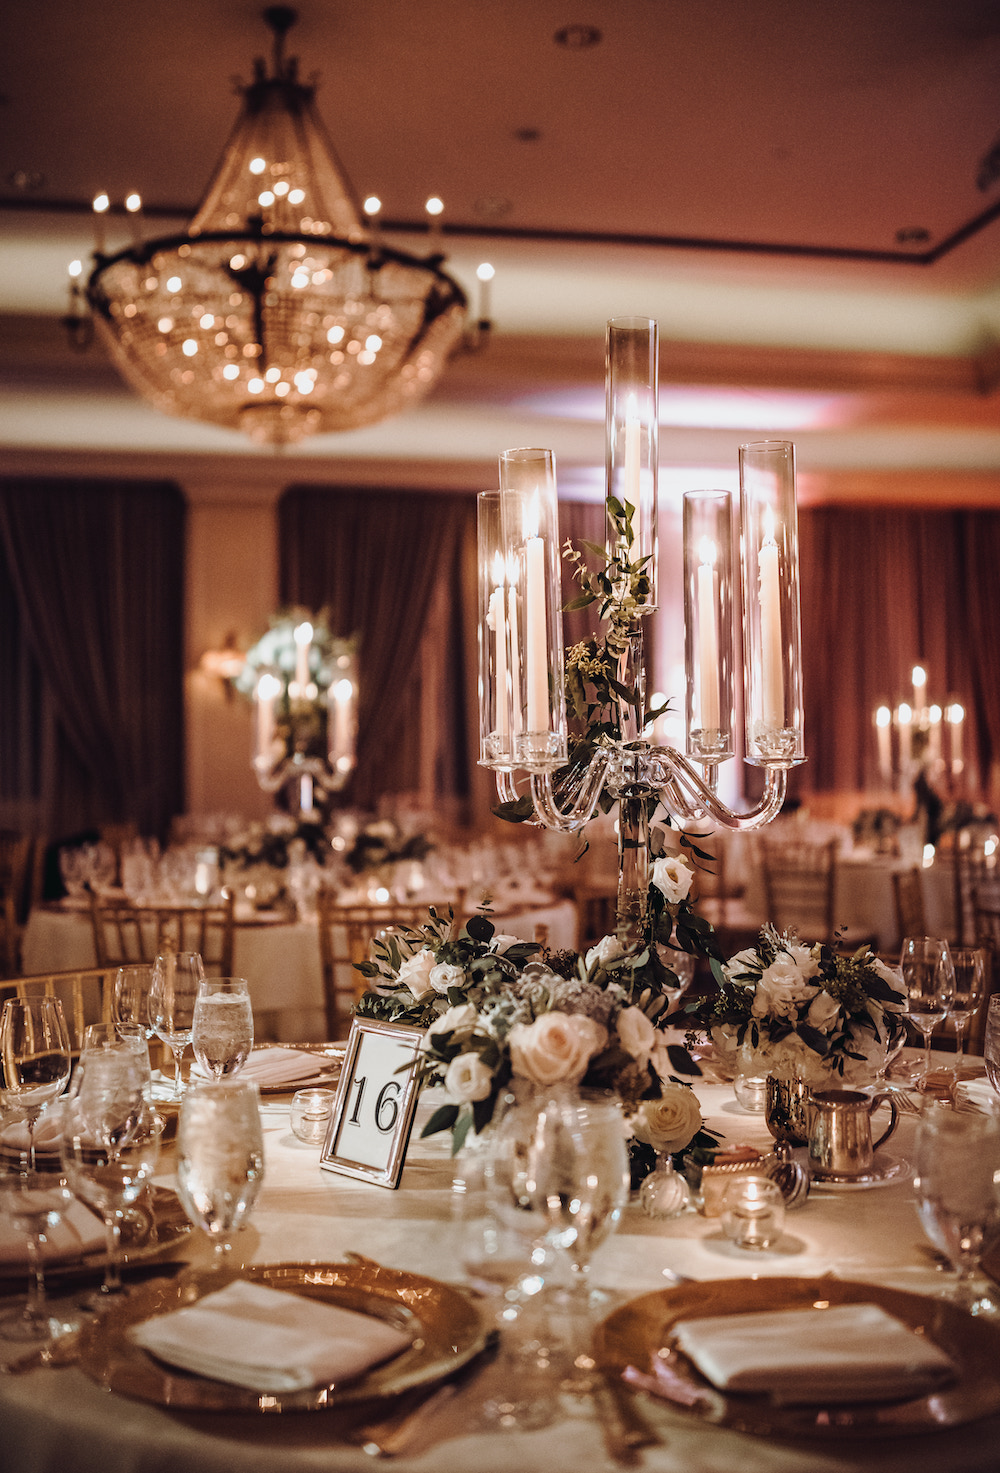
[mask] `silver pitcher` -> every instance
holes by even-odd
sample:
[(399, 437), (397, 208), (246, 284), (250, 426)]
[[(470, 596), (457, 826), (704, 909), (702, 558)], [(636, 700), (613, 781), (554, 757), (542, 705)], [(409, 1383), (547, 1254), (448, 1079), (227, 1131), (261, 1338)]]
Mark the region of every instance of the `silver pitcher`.
[[(870, 1096), (847, 1088), (812, 1092), (809, 1108), (809, 1164), (815, 1175), (847, 1178), (864, 1176), (872, 1170), (875, 1150), (891, 1137), (898, 1124), (897, 1104), (890, 1094), (883, 1093)], [(873, 1141), (870, 1118), (883, 1103), (890, 1108), (890, 1122), (883, 1134)]]

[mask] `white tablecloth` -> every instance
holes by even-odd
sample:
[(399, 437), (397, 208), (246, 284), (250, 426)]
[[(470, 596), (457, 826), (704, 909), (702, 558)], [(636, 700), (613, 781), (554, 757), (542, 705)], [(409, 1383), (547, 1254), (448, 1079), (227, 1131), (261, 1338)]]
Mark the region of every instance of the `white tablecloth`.
[[(234, 950), (234, 974), (249, 981), (259, 1037), (285, 1041), (320, 1041), (326, 1038), (326, 1029), (318, 930), (316, 922), (237, 923)], [(27, 976), (96, 965), (91, 922), (88, 912), (39, 906), (30, 914), (23, 943), (23, 966)], [(572, 902), (565, 900), (496, 918), (496, 929), (532, 941), (538, 926), (545, 926), (552, 950), (576, 947), (576, 912)]]
[[(105, 1393), (75, 1368), (0, 1379), (1, 1465), (12, 1473), (268, 1473), (338, 1473), (372, 1466), (365, 1453), (338, 1442), (335, 1413), (283, 1417), (182, 1415)], [(630, 1295), (668, 1286), (672, 1272), (707, 1278), (830, 1273), (920, 1292), (940, 1291), (942, 1278), (929, 1266), (907, 1176), (891, 1186), (865, 1191), (814, 1190), (805, 1205), (787, 1217), (786, 1231), (775, 1251), (747, 1256), (722, 1239), (717, 1221), (691, 1213), (668, 1223), (653, 1222), (630, 1204), (617, 1233), (594, 1256), (593, 1277), (605, 1289)], [(412, 1143), (399, 1191), (385, 1190), (318, 1170), (318, 1149), (300, 1144), (289, 1134), (286, 1105), (268, 1102), (264, 1108), (266, 1173), (263, 1191), (236, 1248), (246, 1261), (336, 1260), (352, 1248), (387, 1265), (452, 1281), (460, 1276), (460, 1230), (450, 1217), (451, 1162), (447, 1136)], [(644, 1401), (642, 1405), (661, 1440), (639, 1459), (649, 1473), (842, 1473), (870, 1469), (885, 1473), (996, 1473), (1000, 1443), (1000, 1417), (920, 1437), (780, 1443), (713, 1428), (686, 1413)], [(394, 1460), (401, 1469), (422, 1473), (580, 1473), (611, 1467), (590, 1405), (568, 1402), (556, 1423), (536, 1432), (477, 1433), (472, 1423), (481, 1385), (471, 1384), (436, 1414), (417, 1450)], [(700, 1088), (706, 1118), (730, 1140), (767, 1145), (762, 1119), (739, 1111), (729, 1086)], [(893, 1154), (905, 1159), (913, 1146), (913, 1116), (907, 1116), (892, 1142)], [(208, 1250), (198, 1241), (191, 1250), (203, 1256)]]

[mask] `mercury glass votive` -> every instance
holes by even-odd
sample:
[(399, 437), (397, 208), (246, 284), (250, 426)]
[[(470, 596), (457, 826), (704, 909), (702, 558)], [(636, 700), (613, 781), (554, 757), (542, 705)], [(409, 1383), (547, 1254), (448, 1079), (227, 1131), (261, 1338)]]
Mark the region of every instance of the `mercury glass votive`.
[(751, 1251), (763, 1251), (774, 1245), (782, 1234), (785, 1220), (785, 1203), (778, 1183), (769, 1177), (754, 1173), (748, 1173), (734, 1178), (725, 1189), (722, 1201), (721, 1225), (726, 1237), (738, 1247)]
[(334, 1100), (334, 1091), (321, 1089), (301, 1089), (294, 1094), (290, 1108), (290, 1121), (292, 1130), (297, 1138), (309, 1144), (322, 1144), (326, 1137)]

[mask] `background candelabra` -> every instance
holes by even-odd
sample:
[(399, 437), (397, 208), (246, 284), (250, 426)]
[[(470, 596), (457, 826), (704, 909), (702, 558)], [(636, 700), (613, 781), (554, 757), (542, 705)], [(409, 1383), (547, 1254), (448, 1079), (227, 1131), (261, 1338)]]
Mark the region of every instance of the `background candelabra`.
[(315, 814), (317, 801), (344, 788), (356, 764), (358, 675), (354, 641), (331, 638), (320, 621), (293, 616), (279, 618), (256, 648), (264, 664), (248, 656), (246, 675), (251, 680), (254, 709), (252, 765), (260, 786), (269, 793), (287, 789), (291, 800), (289, 806), (303, 818)]
[[(745, 736), (746, 761), (764, 768), (764, 793), (754, 808), (739, 814), (718, 798), (718, 765), (734, 755), (734, 508), (726, 491), (691, 491), (684, 498), (684, 588), (686, 677), (686, 753), (644, 741), (643, 621), (657, 606), (657, 326), (651, 320), (628, 318), (608, 323), (606, 384), (608, 541), (600, 573), (583, 573), (584, 602), (597, 602), (606, 633), (590, 669), (572, 671), (578, 691), (585, 677), (599, 683), (603, 696), (575, 703), (587, 730), (570, 742), (567, 715), (555, 462), (549, 449), (516, 449), (500, 455), (500, 490), (479, 496), (480, 684), (480, 764), (495, 769), (498, 794), (510, 812), (560, 831), (577, 831), (591, 818), (603, 790), (619, 802), (618, 934), (635, 940), (645, 925), (650, 863), (649, 820), (659, 801), (681, 822), (707, 818), (729, 829), (753, 829), (771, 822), (784, 801), (787, 769), (803, 760), (799, 593), (794, 446), (770, 440), (740, 449)], [(518, 773), (527, 774), (527, 792), (519, 797)]]
[(922, 770), (932, 782), (945, 778), (953, 787), (963, 783), (965, 776), (964, 740), (965, 709), (956, 698), (943, 703), (928, 700), (928, 672), (921, 664), (912, 668), (912, 701), (902, 700), (892, 709), (884, 703), (878, 707), (874, 715), (880, 780), (887, 786), (897, 782), (903, 795), (907, 793)]

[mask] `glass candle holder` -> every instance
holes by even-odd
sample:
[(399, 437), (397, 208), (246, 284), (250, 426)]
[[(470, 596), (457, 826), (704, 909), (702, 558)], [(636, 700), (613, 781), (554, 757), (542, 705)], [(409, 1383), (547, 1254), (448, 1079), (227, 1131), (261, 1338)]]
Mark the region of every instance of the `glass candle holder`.
[(607, 494), (621, 509), (618, 521), (609, 516), (609, 561), (619, 569), (622, 577), (631, 576), (639, 614), (651, 613), (657, 606), (658, 332), (655, 320), (633, 317), (611, 319), (607, 326), (606, 355), (606, 447)]
[(516, 615), (511, 596), (513, 589), (508, 583), (501, 514), (501, 494), (499, 490), (480, 493), (477, 498), (478, 574), (478, 648), (479, 670), (480, 746), (479, 764), (488, 768), (510, 770), (514, 767), (509, 636), (511, 616)]
[(733, 673), (733, 530), (731, 494), (721, 490), (698, 490), (683, 495), (683, 520), (687, 754), (702, 763), (715, 764), (734, 756), (733, 732), (735, 695)]
[(738, 1247), (751, 1251), (763, 1251), (774, 1245), (782, 1234), (785, 1220), (785, 1203), (778, 1183), (769, 1177), (756, 1173), (737, 1176), (726, 1186), (722, 1202), (721, 1226), (727, 1238)]
[(533, 772), (548, 772), (565, 763), (567, 756), (567, 731), (564, 686), (564, 653), (562, 632), (559, 530), (554, 455), (550, 450), (529, 448), (505, 451), (500, 457), (501, 517), (508, 586), (508, 622), (507, 637), (512, 698), (511, 722), (515, 764)]
[(766, 441), (740, 446), (744, 617), (744, 653), (746, 760), (757, 765), (787, 768), (804, 761), (798, 544), (794, 446), (788, 441)]
[(297, 1138), (309, 1144), (322, 1144), (326, 1136), (334, 1100), (334, 1091), (319, 1089), (301, 1089), (293, 1095), (290, 1108), (290, 1122), (292, 1130)]
[(330, 683), (327, 690), (327, 756), (333, 779), (329, 785), (336, 791), (345, 785), (356, 765), (358, 686), (357, 660), (353, 652), (343, 650), (334, 657)]

